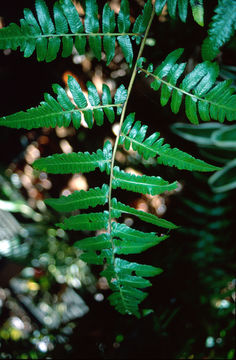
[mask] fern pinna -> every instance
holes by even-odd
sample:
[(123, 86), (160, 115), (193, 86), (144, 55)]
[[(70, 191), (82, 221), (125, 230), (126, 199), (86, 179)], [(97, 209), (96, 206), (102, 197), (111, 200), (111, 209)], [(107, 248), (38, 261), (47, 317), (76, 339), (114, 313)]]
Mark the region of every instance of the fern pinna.
[(101, 61), (102, 43), (107, 59), (107, 65), (111, 62), (115, 55), (115, 45), (117, 40), (124, 54), (127, 63), (131, 66), (133, 59), (133, 50), (131, 39), (136, 39), (136, 43), (140, 43), (152, 11), (151, 2), (148, 1), (141, 15), (139, 15), (133, 26), (131, 31), (129, 4), (128, 0), (123, 0), (116, 20), (114, 12), (107, 3), (104, 5), (102, 16), (102, 32), (100, 32), (100, 26), (98, 18), (98, 6), (95, 0), (85, 0), (85, 18), (82, 20), (71, 0), (62, 0), (55, 2), (53, 9), (53, 19), (51, 16), (44, 0), (36, 0), (35, 4), (36, 18), (31, 10), (27, 9), (24, 10), (24, 18), (20, 20), (20, 27), (16, 24), (12, 23), (7, 27), (0, 30), (0, 49), (5, 49), (10, 48), (15, 50), (18, 46), (23, 53), (24, 51), (24, 57), (29, 57), (36, 51), (38, 61), (42, 61), (51, 62), (56, 58), (61, 46), (62, 48), (62, 57), (69, 57), (72, 53), (74, 45), (79, 54), (85, 54), (86, 49), (87, 37), (89, 45), (97, 59)]
[(219, 54), (219, 50), (233, 35), (236, 29), (236, 0), (219, 0), (217, 6), (215, 10), (215, 14), (213, 17), (209, 27), (208, 33), (208, 37), (204, 41), (202, 45), (202, 56), (204, 60), (212, 60)]
[[(176, 167), (180, 169), (210, 172), (220, 169), (171, 146), (156, 132), (146, 137), (148, 127), (135, 120), (135, 113), (126, 116), (127, 105), (135, 78), (140, 69), (153, 78), (153, 87), (156, 91), (162, 83), (161, 101), (164, 106), (172, 94), (172, 112), (178, 112), (183, 94), (186, 95), (186, 113), (192, 122), (196, 122), (196, 110), (197, 102), (200, 116), (204, 121), (211, 117), (223, 121), (225, 117), (232, 121), (235, 114), (234, 96), (228, 82), (223, 82), (211, 88), (218, 74), (217, 65), (209, 63), (199, 64), (193, 72), (186, 76), (179, 88), (175, 84), (183, 72), (185, 64), (177, 65), (176, 61), (183, 51), (177, 50), (170, 54), (162, 64), (153, 72), (153, 67), (149, 65), (148, 70), (142, 69), (142, 55), (151, 24), (156, 13), (165, 5), (166, 1), (158, 1), (152, 5), (152, 1), (148, 0), (141, 15), (134, 22), (132, 33), (128, 32), (130, 27), (129, 4), (127, 0), (122, 0), (117, 20), (118, 34), (114, 14), (107, 3), (104, 7), (102, 18), (102, 33), (99, 32), (98, 7), (95, 0), (86, 0), (84, 25), (71, 0), (61, 0), (54, 5), (54, 23), (43, 0), (36, 0), (37, 21), (31, 11), (26, 9), (20, 27), (14, 24), (0, 30), (0, 47), (16, 49), (19, 45), (26, 58), (36, 50), (38, 60), (52, 61), (56, 57), (62, 42), (62, 56), (70, 56), (73, 44), (81, 54), (85, 52), (86, 37), (96, 57), (101, 59), (101, 38), (108, 64), (114, 56), (116, 40), (121, 47), (128, 65), (132, 64), (133, 52), (130, 38), (134, 38), (140, 47), (127, 91), (122, 84), (117, 90), (113, 101), (108, 85), (103, 85), (102, 99), (92, 82), (87, 82), (88, 96), (87, 99), (74, 77), (69, 77), (68, 84), (72, 100), (60, 85), (52, 85), (57, 98), (47, 94), (38, 107), (0, 118), (0, 125), (16, 128), (32, 129), (40, 127), (73, 126), (78, 130), (83, 117), (89, 128), (103, 124), (105, 114), (110, 122), (114, 123), (115, 113), (120, 116), (120, 125), (114, 148), (108, 140), (102, 148), (93, 153), (85, 152), (58, 154), (36, 160), (33, 165), (36, 170), (55, 174), (87, 173), (98, 169), (108, 175), (109, 181), (101, 187), (92, 188), (87, 191), (77, 191), (68, 196), (46, 200), (46, 204), (60, 212), (79, 210), (109, 205), (104, 211), (77, 214), (66, 218), (56, 225), (66, 230), (74, 230), (91, 232), (100, 231), (97, 236), (90, 232), (89, 237), (76, 241), (75, 246), (84, 251), (80, 258), (91, 264), (104, 265), (102, 275), (106, 277), (113, 292), (108, 299), (121, 314), (132, 314), (140, 318), (139, 305), (147, 295), (142, 289), (152, 285), (146, 278), (162, 273), (161, 268), (124, 260), (124, 255), (141, 253), (169, 237), (160, 228), (167, 232), (177, 227), (174, 223), (149, 213), (141, 211), (121, 202), (113, 196), (113, 191), (118, 188), (125, 190), (154, 195), (177, 188), (177, 182), (170, 183), (160, 177), (148, 176), (137, 176), (126, 172), (115, 165), (115, 158), (118, 146), (124, 146), (126, 150), (132, 148), (146, 159), (153, 158), (160, 164)], [(158, 227), (157, 232), (145, 233), (118, 222), (122, 214), (128, 214)], [(175, 14), (177, 0), (167, 0), (169, 11)], [(186, 12), (188, 1), (179, 1), (177, 6)], [(190, 0), (192, 8), (202, 3)], [(219, 98), (218, 94), (224, 91), (224, 99)]]

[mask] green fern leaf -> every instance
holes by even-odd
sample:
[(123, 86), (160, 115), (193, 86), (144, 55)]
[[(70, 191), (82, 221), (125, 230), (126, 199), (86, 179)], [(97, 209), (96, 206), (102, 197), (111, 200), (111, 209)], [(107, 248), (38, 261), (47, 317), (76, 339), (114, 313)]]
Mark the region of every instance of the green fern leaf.
[(76, 106), (72, 103), (64, 89), (59, 84), (54, 84), (52, 87), (57, 96), (57, 100), (47, 93), (44, 96), (44, 100), (38, 107), (29, 109), (25, 112), (22, 111), (5, 117), (0, 118), (0, 126), (5, 126), (13, 128), (20, 128), (29, 129), (43, 127), (53, 127), (60, 126), (68, 127), (72, 122), (75, 128), (78, 129), (81, 123), (81, 116), (83, 113), (86, 123), (90, 129), (93, 125), (93, 116), (97, 125), (101, 126), (103, 124), (104, 112), (111, 123), (114, 123), (115, 116), (113, 107), (122, 108), (123, 104), (126, 100), (127, 92), (123, 85), (118, 88), (115, 95), (115, 104), (112, 104), (112, 100), (110, 90), (108, 86), (103, 84), (102, 104), (95, 86), (91, 82), (87, 82), (89, 105), (77, 81), (71, 76), (68, 77), (68, 86)]
[(109, 212), (105, 211), (103, 212), (85, 214), (81, 214), (73, 216), (67, 218), (61, 223), (55, 224), (64, 230), (79, 230), (94, 231), (99, 230), (104, 228), (106, 229), (108, 225)]
[[(108, 86), (104, 84), (103, 83), (102, 91), (103, 89), (102, 98), (102, 104), (105, 105), (110, 105), (112, 104), (112, 100), (110, 90)], [(112, 123), (113, 123), (115, 119), (115, 114), (112, 106), (106, 107), (108, 106), (104, 106), (104, 111), (107, 117), (111, 124)]]
[[(151, 16), (152, 10), (152, 4), (151, 0), (148, 0), (145, 5), (142, 14), (138, 16), (134, 24), (133, 28), (133, 32), (136, 33), (144, 33), (147, 27), (149, 20)], [(136, 39), (136, 44), (140, 44), (141, 40), (141, 37), (134, 37), (132, 38)]]
[(174, 224), (166, 220), (157, 217), (157, 216), (138, 210), (135, 209), (127, 205), (122, 204), (121, 202), (117, 202), (117, 198), (113, 198), (112, 201), (112, 210), (116, 210), (125, 213), (137, 216), (138, 217), (143, 221), (145, 221), (154, 225), (169, 229), (174, 229), (178, 227)]
[(140, 38), (146, 29), (147, 21), (147, 7), (146, 5), (138, 33), (129, 33), (130, 21), (129, 4), (127, 0), (122, 0), (120, 10), (117, 21), (119, 33), (115, 33), (116, 21), (114, 13), (106, 3), (103, 10), (102, 23), (103, 33), (99, 33), (99, 29), (98, 8), (96, 0), (86, 0), (85, 5), (85, 19), (83, 24), (76, 9), (71, 0), (62, 0), (55, 2), (53, 9), (53, 17), (51, 17), (44, 0), (36, 0), (36, 18), (30, 9), (24, 9), (24, 18), (20, 20), (20, 26), (12, 23), (7, 27), (0, 29), (0, 49), (10, 49), (15, 50), (20, 46), (20, 51), (24, 52), (24, 57), (30, 57), (36, 51), (38, 61), (43, 61), (50, 62), (56, 59), (60, 48), (62, 48), (62, 56), (67, 57), (71, 55), (74, 46), (80, 54), (84, 54), (87, 40), (88, 39), (89, 45), (97, 59), (100, 60), (102, 52), (102, 36), (104, 49), (107, 56), (107, 65), (111, 62), (115, 54), (115, 40), (117, 39), (121, 47), (127, 62), (131, 67), (133, 58), (133, 50), (130, 38)]
[(112, 186), (115, 190), (118, 186), (123, 189), (152, 195), (156, 195), (164, 192), (165, 191), (169, 191), (177, 188), (177, 181), (171, 184), (164, 180), (160, 177), (141, 175), (143, 176), (135, 176), (137, 175), (127, 173), (121, 170), (116, 166), (113, 171), (113, 177)]
[(103, 205), (107, 202), (109, 189), (108, 185), (104, 184), (101, 189), (97, 187), (91, 189), (87, 191), (82, 190), (80, 191), (74, 191), (71, 195), (67, 196), (62, 196), (56, 199), (54, 198), (44, 200), (46, 204), (50, 206), (54, 209), (61, 212), (66, 212), (73, 211), (79, 209), (86, 209), (89, 207), (95, 207), (98, 205)]
[(61, 154), (56, 154), (45, 158), (41, 158), (37, 160), (33, 163), (33, 167), (38, 170), (43, 171), (50, 173), (57, 174), (72, 174), (81, 172), (85, 172), (84, 173), (93, 171), (97, 168), (108, 173), (110, 169), (111, 155), (112, 151), (111, 144), (107, 141), (104, 147), (103, 152), (100, 148), (96, 153), (89, 154), (88, 152), (83, 153), (81, 152), (77, 153)]
[(219, 69), (216, 63), (205, 62), (198, 64), (192, 72), (188, 74), (178, 86), (177, 81), (183, 73), (185, 68), (185, 64), (176, 64), (177, 59), (180, 57), (183, 51), (182, 49), (177, 49), (168, 55), (166, 59), (155, 69), (153, 73), (147, 70), (139, 69), (147, 75), (154, 79), (150, 85), (154, 90), (158, 90), (162, 85), (161, 92), (161, 105), (165, 106), (171, 97), (171, 109), (173, 113), (178, 113), (182, 102), (185, 96), (185, 113), (191, 123), (198, 124), (198, 116), (204, 121), (210, 121), (211, 118), (222, 122), (226, 119), (230, 121), (236, 120), (236, 97), (234, 88), (230, 86), (230, 81), (224, 81), (215, 85), (215, 81), (219, 74)]
[(192, 14), (194, 19), (200, 26), (204, 26), (204, 13), (203, 0), (157, 0), (155, 3), (155, 10), (157, 15), (158, 15), (162, 12), (163, 8), (167, 2), (167, 7), (169, 14), (171, 18), (176, 18), (177, 16), (177, 11), (181, 20), (181, 21), (186, 22), (188, 10), (188, 8), (189, 2), (192, 9)]
[(141, 317), (140, 314), (138, 306), (146, 297), (147, 293), (142, 292), (142, 291), (135, 288), (130, 287), (126, 286), (128, 287), (124, 287), (118, 292), (113, 292), (108, 298), (110, 302), (111, 305), (115, 307), (116, 310), (122, 314), (127, 314), (131, 315), (132, 314), (139, 318)]
[[(98, 12), (98, 7), (96, 1), (97, 0), (86, 0), (86, 8), (85, 25), (85, 29), (86, 33), (90, 34), (90, 33), (94, 34), (98, 33), (99, 29)], [(94, 36), (89, 36), (89, 44), (96, 58), (100, 61), (101, 59), (101, 36), (96, 36), (92, 35)]]
[[(116, 258), (114, 266), (110, 265), (107, 269), (102, 272), (101, 275), (106, 276), (111, 279), (109, 282), (114, 292), (108, 298), (110, 302), (120, 313), (125, 314), (132, 314), (139, 318), (140, 318), (139, 305), (146, 297), (148, 295), (135, 287), (143, 288), (151, 285), (150, 282), (142, 278), (142, 276), (146, 277), (150, 277), (155, 276), (161, 273), (162, 269), (151, 266), (136, 263), (127, 261), (122, 259)], [(137, 275), (133, 275), (134, 272)]]
[(220, 47), (221, 47), (227, 42), (228, 42), (233, 35), (236, 28), (236, 4), (235, 0), (219, 0), (218, 4), (215, 10), (215, 14), (213, 17), (209, 27), (208, 33), (208, 37), (204, 41), (202, 45), (202, 56), (204, 60), (212, 60), (218, 55)]
[(135, 114), (130, 114), (123, 123), (119, 140), (119, 144), (124, 144), (125, 149), (129, 150), (130, 146), (132, 145), (133, 150), (136, 151), (146, 159), (150, 157), (154, 157), (158, 156), (157, 161), (158, 163), (170, 166), (174, 166), (181, 170), (183, 169), (193, 171), (213, 171), (218, 170), (221, 168), (208, 164), (201, 160), (197, 159), (190, 155), (176, 148), (171, 149), (170, 145), (166, 144), (163, 145), (164, 140), (163, 138), (159, 138), (160, 134), (156, 132), (150, 136), (146, 140), (145, 138), (147, 130), (147, 126), (143, 125), (138, 121), (134, 123), (134, 118)]
[(112, 230), (111, 234), (115, 239), (114, 243), (115, 245), (115, 253), (120, 255), (122, 254), (126, 255), (127, 254), (133, 254), (140, 253), (158, 244), (162, 241), (169, 237), (167, 236), (162, 236), (158, 237), (155, 233), (145, 233), (141, 231), (136, 230), (129, 227), (124, 224), (121, 224), (113, 222), (112, 225)]
[[(102, 25), (103, 32), (104, 34), (109, 33), (107, 34), (112, 33), (115, 31), (116, 24), (115, 19), (115, 15), (113, 9), (112, 11), (110, 7), (107, 2), (103, 8)], [(107, 65), (109, 65), (115, 55), (115, 37), (112, 37), (108, 35), (105, 35), (103, 39), (103, 45), (107, 60)]]
[(105, 249), (109, 249), (112, 247), (111, 238), (110, 234), (106, 233), (93, 237), (86, 238), (78, 241), (74, 243), (74, 246), (82, 250), (93, 251), (97, 251)]
[[(127, 91), (124, 86), (125, 85), (121, 85), (117, 90), (115, 96), (114, 95), (115, 104), (122, 104), (126, 101), (127, 95)], [(117, 108), (117, 114), (120, 115), (122, 111), (122, 108)]]

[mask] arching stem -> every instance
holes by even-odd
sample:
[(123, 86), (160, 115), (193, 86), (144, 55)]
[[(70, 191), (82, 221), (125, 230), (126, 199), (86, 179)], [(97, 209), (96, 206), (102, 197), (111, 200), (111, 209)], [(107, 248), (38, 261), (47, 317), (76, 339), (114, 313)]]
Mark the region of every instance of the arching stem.
[[(147, 27), (144, 36), (142, 40), (137, 58), (134, 67), (129, 84), (127, 92), (127, 97), (123, 107), (120, 119), (119, 128), (119, 129), (115, 142), (113, 150), (112, 158), (111, 163), (110, 179), (109, 184), (109, 193), (108, 198), (109, 214), (108, 233), (111, 233), (111, 208), (112, 190), (113, 170), (114, 168), (115, 158), (122, 126), (122, 125), (124, 121), (127, 106), (132, 89), (136, 76), (138, 69), (138, 62), (143, 52), (148, 34), (155, 14), (155, 10), (153, 5), (153, 8), (151, 16)], [(112, 242), (112, 248), (113, 246), (113, 240)]]

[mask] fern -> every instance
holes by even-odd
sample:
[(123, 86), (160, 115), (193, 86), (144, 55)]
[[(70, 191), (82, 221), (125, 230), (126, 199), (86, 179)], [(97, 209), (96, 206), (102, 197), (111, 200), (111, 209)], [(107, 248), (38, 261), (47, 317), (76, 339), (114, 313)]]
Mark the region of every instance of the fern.
[(57, 199), (45, 199), (45, 203), (50, 206), (54, 209), (61, 212), (69, 212), (75, 210), (82, 209), (86, 209), (89, 207), (95, 207), (98, 205), (104, 205), (108, 200), (108, 196), (109, 188), (107, 184), (103, 184), (102, 188), (93, 188), (87, 191), (82, 190), (80, 191), (74, 191), (71, 195), (67, 196), (62, 196)]
[(24, 18), (20, 20), (20, 27), (14, 23), (0, 30), (0, 49), (11, 49), (15, 50), (19, 47), (22, 52), (24, 52), (24, 57), (30, 57), (36, 51), (38, 61), (43, 61), (50, 62), (55, 60), (61, 47), (62, 49), (62, 57), (67, 57), (71, 55), (74, 45), (79, 54), (84, 54), (88, 37), (89, 45), (93, 52), (95, 57), (100, 61), (102, 52), (102, 38), (105, 53), (107, 57), (107, 65), (111, 62), (115, 54), (115, 41), (117, 40), (124, 54), (126, 60), (131, 67), (133, 58), (133, 48), (131, 42), (131, 38), (135, 38), (138, 44), (145, 30), (152, 11), (151, 0), (147, 2), (142, 13), (134, 24), (132, 32), (129, 32), (131, 26), (128, 0), (122, 0), (120, 10), (117, 21), (118, 25), (118, 32), (115, 32), (117, 27), (114, 11), (110, 9), (109, 4), (104, 5), (102, 17), (102, 33), (99, 32), (100, 26), (98, 18), (98, 8), (96, 0), (86, 0), (84, 26), (76, 9), (71, 0), (62, 0), (55, 2), (53, 9), (53, 18), (51, 17), (47, 6), (43, 0), (36, 0), (35, 4), (36, 18), (30, 9), (24, 9)]
[(134, 123), (134, 114), (130, 114), (126, 119), (122, 126), (121, 133), (119, 140), (119, 144), (124, 144), (126, 150), (129, 150), (132, 144), (132, 149), (136, 151), (146, 159), (158, 156), (157, 163), (162, 164), (170, 166), (174, 166), (181, 170), (183, 169), (187, 170), (204, 171), (212, 171), (220, 169), (215, 166), (208, 164), (201, 160), (197, 159), (190, 155), (176, 148), (172, 149), (168, 144), (163, 145), (164, 140), (163, 138), (159, 138), (160, 134), (156, 132), (150, 136), (146, 140), (145, 138), (147, 130), (147, 126), (143, 125), (138, 121)]
[(153, 71), (153, 66), (151, 63), (146, 70), (142, 68), (142, 63), (145, 59), (140, 59), (139, 65), (141, 71), (152, 78), (151, 87), (156, 91), (161, 88), (161, 94), (160, 101), (162, 106), (165, 106), (171, 98), (171, 109), (173, 113), (178, 114), (182, 102), (185, 96), (185, 114), (192, 124), (199, 124), (198, 115), (202, 121), (218, 120), (223, 123), (226, 118), (229, 122), (236, 120), (236, 100), (235, 89), (230, 86), (231, 82), (226, 80), (215, 85), (215, 82), (219, 74), (219, 68), (217, 64), (206, 61), (197, 65), (193, 71), (186, 75), (180, 85), (176, 85), (179, 79), (183, 74), (187, 63), (176, 64), (176, 62), (183, 53), (183, 49), (177, 49), (169, 54), (163, 62)]
[(57, 101), (48, 93), (44, 94), (44, 100), (38, 107), (29, 109), (25, 112), (22, 111), (5, 117), (0, 118), (0, 125), (15, 128), (20, 128), (29, 129), (43, 127), (67, 127), (72, 123), (77, 130), (81, 125), (82, 114), (89, 128), (92, 128), (94, 120), (99, 127), (104, 123), (104, 113), (105, 113), (110, 123), (113, 123), (115, 119), (115, 115), (114, 108), (117, 108), (117, 113), (119, 114), (127, 96), (127, 92), (123, 85), (118, 88), (114, 97), (114, 103), (113, 105), (109, 87), (103, 83), (103, 87), (102, 102), (93, 83), (87, 81), (88, 97), (88, 102), (78, 83), (72, 76), (68, 76), (68, 87), (73, 98), (73, 104), (64, 89), (60, 85), (56, 84), (52, 85), (53, 90), (57, 95)]
[[(62, 42), (62, 56), (70, 56), (73, 44), (80, 53), (84, 53), (87, 39), (96, 57), (100, 60), (102, 49), (102, 39), (108, 65), (114, 56), (116, 38), (128, 63), (132, 64), (133, 52), (130, 38), (134, 38), (140, 47), (127, 91), (122, 84), (117, 90), (113, 101), (108, 87), (103, 85), (102, 100), (92, 82), (87, 82), (88, 100), (75, 79), (69, 76), (68, 85), (73, 101), (68, 96), (64, 89), (58, 85), (53, 85), (53, 89), (57, 96), (55, 100), (50, 94), (45, 94), (45, 100), (38, 107), (1, 118), (0, 125), (16, 128), (30, 129), (40, 127), (68, 126), (72, 123), (76, 129), (80, 126), (82, 115), (90, 129), (94, 124), (103, 125), (104, 112), (111, 124), (115, 120), (115, 107), (120, 118), (119, 132), (113, 148), (108, 140), (102, 148), (93, 153), (83, 152), (64, 154), (55, 154), (35, 161), (32, 166), (37, 170), (55, 174), (88, 173), (98, 169), (109, 176), (109, 185), (105, 183), (101, 188), (96, 187), (85, 191), (75, 192), (67, 197), (63, 196), (56, 199), (47, 199), (46, 203), (57, 211), (64, 212), (94, 208), (108, 204), (108, 209), (95, 212), (81, 213), (63, 218), (57, 225), (65, 230), (84, 231), (88, 232), (102, 230), (97, 236), (90, 236), (76, 242), (75, 246), (82, 250), (81, 259), (91, 264), (105, 265), (102, 275), (106, 277), (113, 292), (109, 298), (110, 302), (121, 314), (132, 314), (140, 318), (139, 304), (148, 296), (141, 289), (151, 286), (151, 282), (145, 278), (157, 275), (163, 272), (160, 268), (128, 261), (118, 255), (139, 254), (166, 239), (167, 235), (158, 235), (159, 228), (164, 228), (166, 232), (178, 228), (176, 224), (153, 214), (138, 210), (117, 200), (112, 193), (118, 188), (123, 190), (155, 195), (175, 189), (178, 182), (170, 183), (159, 176), (137, 176), (124, 171), (115, 165), (115, 158), (118, 146), (122, 146), (127, 150), (131, 148), (146, 159), (150, 157), (156, 158), (159, 164), (175, 166), (179, 169), (203, 171), (214, 171), (220, 169), (195, 158), (177, 148), (172, 149), (157, 132), (145, 139), (148, 127), (138, 121), (134, 122), (135, 114), (129, 114), (125, 119), (126, 109), (133, 84), (142, 61), (141, 57), (155, 12), (159, 13), (166, 1), (159, 1), (153, 6), (151, 0), (146, 1), (142, 14), (134, 21), (133, 33), (129, 33), (130, 23), (129, 1), (122, 0), (117, 20), (118, 33), (115, 34), (116, 22), (114, 13), (107, 4), (103, 7), (102, 24), (103, 33), (99, 33), (98, 7), (95, 0), (86, 0), (84, 25), (70, 0), (61, 0), (54, 5), (54, 19), (50, 17), (48, 9), (43, 0), (36, 0), (37, 21), (30, 9), (24, 11), (25, 18), (21, 22), (21, 27), (12, 24), (0, 31), (0, 47), (16, 49), (18, 45), (26, 58), (36, 50), (38, 60), (52, 61), (56, 57)], [(208, 62), (198, 65), (192, 73), (186, 76), (179, 88), (175, 86), (184, 69), (185, 64), (177, 65), (176, 61), (182, 53), (182, 48), (169, 55), (165, 61), (152, 73), (150, 65), (148, 70), (141, 70), (154, 78), (152, 86), (156, 91), (163, 83), (161, 101), (164, 106), (172, 95), (172, 111), (178, 112), (184, 93), (186, 97), (186, 113), (192, 122), (196, 122), (197, 103), (200, 115), (205, 121), (210, 117), (215, 118), (233, 120), (235, 110), (233, 90), (229, 86), (228, 82), (224, 82), (211, 89), (218, 74), (217, 66)], [(146, 233), (117, 222), (122, 214), (128, 214), (157, 227), (156, 232)], [(178, 1), (178, 6), (181, 18), (185, 21), (188, 1)], [(171, 17), (175, 15), (177, 2), (167, 0)], [(197, 7), (202, 8), (201, 2), (191, 1), (192, 10), (197, 11)], [(167, 76), (167, 81), (162, 79)]]
[(236, 28), (236, 0), (219, 0), (218, 5), (215, 10), (215, 14), (213, 17), (209, 27), (208, 33), (208, 37), (204, 41), (202, 45), (202, 56), (204, 60), (213, 60), (218, 54), (221, 47), (227, 42), (228, 42), (233, 35)]
[(164, 7), (166, 3), (170, 17), (175, 18), (178, 11), (178, 13), (181, 20), (181, 21), (186, 22), (188, 11), (189, 2), (192, 10), (192, 14), (194, 19), (200, 26), (204, 26), (204, 15), (203, 0), (159, 0), (155, 2), (155, 10), (158, 15), (160, 14)]
[(160, 177), (148, 176), (144, 175), (142, 176), (138, 176), (121, 171), (118, 167), (114, 167), (113, 174), (113, 180), (112, 185), (115, 190), (118, 186), (123, 189), (142, 193), (146, 193), (152, 195), (156, 195), (164, 192), (165, 191), (170, 191), (177, 188), (177, 182), (170, 184), (164, 180)]

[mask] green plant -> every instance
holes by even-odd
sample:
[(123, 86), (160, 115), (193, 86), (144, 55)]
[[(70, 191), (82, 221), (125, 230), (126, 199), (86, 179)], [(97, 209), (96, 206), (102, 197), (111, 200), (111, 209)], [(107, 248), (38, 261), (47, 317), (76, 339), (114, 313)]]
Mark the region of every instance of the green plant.
[[(108, 185), (105, 181), (101, 189), (97, 187), (86, 192), (74, 192), (71, 196), (45, 200), (47, 204), (59, 211), (70, 211), (108, 204), (108, 210), (74, 215), (56, 225), (66, 230), (96, 231), (103, 230), (100, 234), (77, 241), (74, 245), (84, 251), (80, 258), (90, 264), (105, 265), (101, 274), (106, 277), (113, 292), (108, 299), (121, 314), (133, 314), (140, 318), (139, 304), (145, 299), (147, 294), (140, 290), (151, 285), (150, 281), (143, 278), (154, 276), (163, 272), (160, 268), (128, 261), (119, 256), (140, 253), (166, 239), (168, 235), (158, 235), (154, 232), (146, 233), (129, 227), (116, 221), (123, 214), (135, 215), (141, 220), (168, 230), (178, 227), (173, 223), (145, 212), (133, 208), (118, 201), (112, 194), (116, 188), (153, 195), (178, 188), (176, 182), (170, 183), (160, 177), (135, 175), (125, 172), (115, 165), (117, 149), (122, 144), (127, 150), (132, 146), (133, 150), (146, 159), (151, 158), (157, 159), (157, 163), (191, 171), (212, 171), (219, 170), (218, 166), (211, 165), (167, 144), (163, 144), (164, 140), (157, 131), (145, 139), (148, 127), (135, 120), (135, 113), (126, 116), (127, 104), (138, 72), (143, 72), (154, 80), (151, 85), (155, 91), (161, 87), (161, 104), (165, 105), (172, 96), (171, 107), (173, 113), (178, 113), (184, 95), (187, 116), (191, 122), (198, 123), (198, 111), (201, 120), (235, 120), (236, 111), (234, 90), (226, 80), (214, 86), (219, 71), (217, 64), (207, 62), (197, 65), (195, 69), (185, 77), (178, 87), (177, 82), (184, 72), (185, 64), (176, 64), (177, 59), (182, 55), (182, 49), (174, 50), (153, 72), (153, 65), (149, 65), (146, 71), (142, 66), (144, 59), (142, 55), (155, 13), (159, 14), (167, 1), (156, 1), (154, 5), (148, 0), (145, 5), (142, 14), (138, 16), (130, 33), (129, 1), (122, 0), (116, 23), (114, 12), (105, 3), (101, 23), (102, 32), (99, 32), (98, 7), (95, 0), (85, 0), (84, 26), (71, 0), (61, 0), (54, 5), (54, 14), (52, 19), (44, 0), (36, 0), (36, 9), (37, 19), (30, 10), (26, 9), (20, 27), (14, 23), (0, 30), (0, 48), (20, 49), (27, 58), (36, 50), (38, 61), (50, 62), (56, 58), (62, 44), (62, 57), (70, 56), (74, 44), (79, 54), (85, 54), (86, 38), (96, 58), (101, 60), (102, 42), (108, 65), (112, 60), (115, 54), (116, 39), (121, 48), (127, 63), (132, 67), (133, 57), (132, 39), (140, 46), (127, 91), (123, 84), (117, 89), (113, 102), (109, 86), (103, 85), (102, 100), (94, 84), (87, 82), (88, 100), (74, 77), (68, 77), (68, 86), (72, 96), (72, 102), (62, 86), (54, 84), (53, 89), (57, 99), (46, 93), (39, 107), (0, 118), (0, 125), (9, 127), (30, 129), (40, 127), (70, 126), (71, 122), (76, 129), (80, 127), (82, 116), (90, 129), (95, 124), (102, 127), (104, 120), (104, 112), (111, 124), (115, 119), (115, 111), (120, 116), (119, 129), (113, 148), (109, 141), (105, 142), (104, 147), (93, 153), (84, 152), (54, 155), (36, 160), (33, 165), (35, 169), (54, 174), (87, 173), (98, 169), (108, 175)], [(190, 0), (193, 15), (198, 23), (203, 24), (203, 9), (202, 2)], [(178, 0), (178, 7), (180, 18), (186, 21), (188, 1)], [(176, 0), (167, 0), (170, 16), (176, 16)]]

